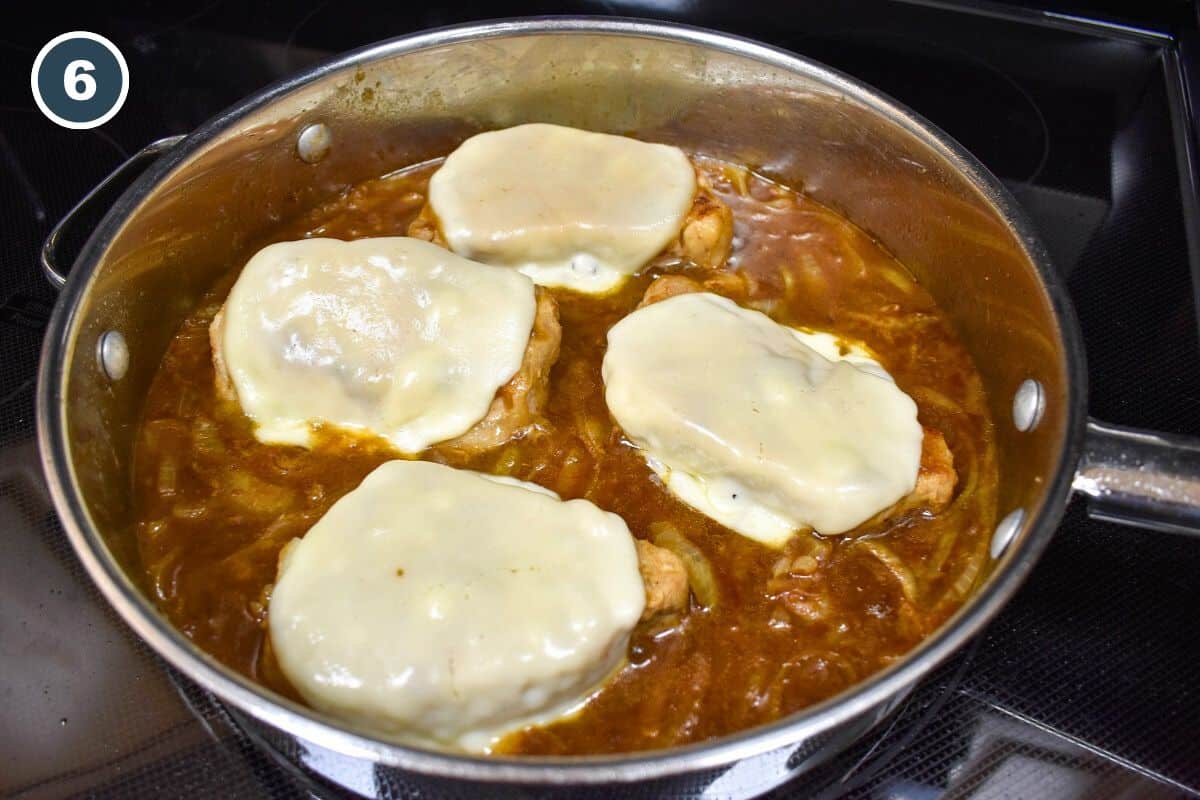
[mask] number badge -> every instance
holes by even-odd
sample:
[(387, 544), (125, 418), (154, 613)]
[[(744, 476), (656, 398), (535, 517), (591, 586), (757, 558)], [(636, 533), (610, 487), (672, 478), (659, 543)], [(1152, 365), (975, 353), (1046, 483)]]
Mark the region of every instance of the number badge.
[(78, 130), (94, 128), (112, 119), (124, 104), (129, 88), (129, 73), (127, 63), (118, 48), (105, 37), (86, 31), (76, 31), (58, 35), (44, 46), (35, 59), (31, 74), (31, 88), (37, 106), (50, 119), (60, 126)]

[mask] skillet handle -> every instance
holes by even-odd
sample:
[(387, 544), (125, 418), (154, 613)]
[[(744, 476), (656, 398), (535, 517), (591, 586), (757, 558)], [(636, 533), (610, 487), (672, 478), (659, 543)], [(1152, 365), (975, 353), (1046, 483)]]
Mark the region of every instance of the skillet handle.
[(1083, 454), (1073, 481), (1073, 490), (1087, 497), (1088, 514), (1097, 519), (1162, 531), (1200, 535), (1200, 439), (1123, 427), (1089, 420)]
[(55, 290), (61, 289), (66, 283), (67, 275), (62, 266), (58, 250), (62, 235), (82, 213), (90, 208), (111, 184), (119, 180), (126, 179), (133, 171), (143, 169), (145, 165), (173, 147), (184, 138), (182, 134), (157, 140), (145, 146), (119, 166), (94, 188), (70, 210), (63, 217), (54, 227), (45, 240), (40, 252), (40, 263), (45, 276)]

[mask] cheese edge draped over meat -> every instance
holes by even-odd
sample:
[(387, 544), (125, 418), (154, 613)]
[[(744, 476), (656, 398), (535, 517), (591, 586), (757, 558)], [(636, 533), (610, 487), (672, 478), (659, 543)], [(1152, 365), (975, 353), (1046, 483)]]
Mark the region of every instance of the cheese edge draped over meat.
[(450, 154), (430, 181), (429, 200), (448, 245), (456, 252), (479, 261), (516, 268), (539, 284), (598, 294), (613, 290), (660, 252), (678, 235), (697, 190), (695, 169), (680, 148), (539, 122), (475, 135)]
[(797, 331), (709, 292), (676, 296), (634, 311), (610, 329), (602, 371), (610, 411), (672, 493), (689, 505), (732, 530), (772, 546), (782, 546), (798, 529), (810, 527), (825, 535), (848, 531), (913, 491), (919, 467), (923, 434), (913, 402), (863, 348), (845, 348), (832, 334)]
[(267, 443), (309, 445), (313, 421), (369, 431), (388, 438), (400, 451), (415, 452), (463, 433), (484, 417), (496, 393), (519, 370), (533, 325), (536, 302), (532, 281), (509, 270), (472, 262), (429, 243), (405, 237), (381, 237), (347, 241), (317, 238), (272, 244), (251, 257), (232, 289), (223, 311), (222, 357), (243, 411), (256, 422), (256, 437)]
[(581, 499), (565, 501), (541, 486), (425, 462), (400, 460), (382, 464), (330, 509), (305, 536), (285, 549), (269, 607), (269, 634), (281, 668), (298, 691), (315, 708), (390, 735), (484, 752), (506, 732), (568, 715), (622, 664), (629, 635), (646, 602), (633, 539), (622, 519)]

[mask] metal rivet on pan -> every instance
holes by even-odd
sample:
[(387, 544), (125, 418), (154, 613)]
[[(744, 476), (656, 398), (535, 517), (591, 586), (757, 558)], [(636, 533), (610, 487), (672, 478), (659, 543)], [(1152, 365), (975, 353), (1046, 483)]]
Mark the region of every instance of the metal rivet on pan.
[(1010, 513), (997, 525), (990, 544), (990, 554), (993, 559), (999, 558), (1022, 526), (1025, 516), (1024, 509), (1016, 509)]
[(99, 339), (97, 355), (99, 365), (103, 373), (112, 381), (117, 381), (124, 377), (129, 367), (130, 361), (130, 356), (128, 347), (124, 337), (119, 331), (111, 330), (104, 333)]
[(1018, 388), (1014, 396), (1012, 412), (1014, 424), (1018, 430), (1024, 432), (1032, 430), (1041, 420), (1045, 406), (1045, 393), (1043, 387), (1038, 381), (1031, 379), (1025, 379)]
[(323, 123), (315, 123), (305, 128), (298, 137), (297, 144), (297, 151), (301, 159), (308, 163), (317, 163), (327, 155), (331, 147), (332, 137), (330, 129)]

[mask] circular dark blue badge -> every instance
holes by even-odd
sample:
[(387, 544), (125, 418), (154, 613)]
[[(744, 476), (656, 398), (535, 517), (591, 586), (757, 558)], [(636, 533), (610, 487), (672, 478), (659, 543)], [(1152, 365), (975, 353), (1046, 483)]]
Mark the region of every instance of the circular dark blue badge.
[(113, 43), (104, 37), (87, 31), (74, 31), (57, 36), (44, 46), (34, 61), (31, 77), (31, 88), (37, 105), (46, 116), (59, 125), (73, 129), (87, 129), (96, 127), (108, 121), (118, 112), (125, 101), (129, 87), (129, 72), (124, 57)]

